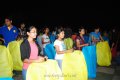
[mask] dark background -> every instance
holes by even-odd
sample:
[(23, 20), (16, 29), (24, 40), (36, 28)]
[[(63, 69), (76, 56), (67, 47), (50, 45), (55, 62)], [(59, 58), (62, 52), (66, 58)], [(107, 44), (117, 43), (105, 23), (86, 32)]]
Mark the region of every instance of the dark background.
[[(110, 29), (114, 27), (119, 28), (120, 23), (119, 22), (119, 18), (120, 18), (119, 14), (119, 10), (117, 6), (115, 5), (114, 7), (114, 4), (112, 0), (106, 1), (90, 1), (92, 0), (86, 1), (77, 2), (75, 1), (61, 1), (55, 0), (57, 1), (52, 1), (48, 0), (50, 1), (25, 1), (14, 1), (14, 3), (10, 1), (10, 2), (1, 3), (0, 12), (1, 13), (0, 18), (0, 26), (3, 25), (4, 21), (4, 18), (8, 16), (12, 16), (14, 25), (20, 26), (18, 25), (22, 22), (26, 22), (24, 23), (31, 25), (36, 25), (37, 27), (41, 27), (45, 25), (53, 26), (60, 25), (66, 25), (73, 27), (73, 26), (76, 27), (80, 25), (83, 25), (88, 28), (91, 28), (96, 25), (101, 25), (99, 26), (103, 29)], [(2, 5), (3, 3), (3, 7)]]

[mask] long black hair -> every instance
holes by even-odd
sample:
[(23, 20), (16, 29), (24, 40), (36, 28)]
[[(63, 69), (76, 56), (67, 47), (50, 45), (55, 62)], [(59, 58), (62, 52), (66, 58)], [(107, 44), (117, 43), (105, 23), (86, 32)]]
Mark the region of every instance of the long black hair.
[(58, 34), (59, 34), (63, 31), (65, 30), (61, 28), (58, 28), (56, 32), (56, 33), (58, 39)]
[(37, 31), (37, 28), (36, 27), (32, 25), (33, 26), (28, 27), (26, 30), (26, 32), (30, 32), (34, 27)]
[(82, 26), (79, 28), (79, 32), (81, 32), (82, 29), (86, 29)]

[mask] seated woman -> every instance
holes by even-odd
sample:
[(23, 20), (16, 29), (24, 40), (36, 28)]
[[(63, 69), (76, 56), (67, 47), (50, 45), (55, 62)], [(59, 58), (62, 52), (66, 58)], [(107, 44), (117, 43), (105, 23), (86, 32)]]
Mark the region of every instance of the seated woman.
[(46, 57), (45, 57), (42, 55), (40, 53), (41, 50), (37, 43), (36, 43), (34, 39), (36, 38), (37, 34), (37, 30), (35, 26), (30, 26), (27, 31), (28, 38), (22, 42), (21, 46), (20, 47), (21, 54), (21, 58), (23, 62), (23, 71), (22, 69), (23, 80), (26, 80), (26, 73), (28, 68), (31, 63), (39, 63), (44, 61), (48, 58)]
[(87, 43), (85, 43), (83, 35), (85, 34), (85, 30), (82, 26), (79, 30), (79, 34), (76, 38), (75, 42), (76, 44), (74, 48), (77, 50), (82, 50), (82, 47), (90, 45)]
[(54, 44), (55, 50), (56, 48), (56, 53), (55, 58), (57, 61), (60, 68), (62, 69), (62, 60), (64, 56), (65, 53), (69, 53), (73, 52), (73, 49), (66, 50), (66, 47), (63, 40), (64, 36), (64, 30), (62, 29), (58, 29), (57, 33), (57, 37), (59, 37), (55, 40)]

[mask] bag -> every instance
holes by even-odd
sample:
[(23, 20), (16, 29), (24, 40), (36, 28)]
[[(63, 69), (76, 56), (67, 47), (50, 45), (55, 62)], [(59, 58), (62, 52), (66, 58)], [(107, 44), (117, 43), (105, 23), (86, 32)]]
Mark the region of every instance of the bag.
[(55, 57), (56, 52), (54, 48), (53, 44), (47, 44), (44, 50), (45, 54), (48, 58), (49, 59), (54, 59)]
[(97, 64), (96, 53), (96, 46), (86, 46), (84, 47), (83, 47), (82, 51), (84, 55), (86, 61), (88, 73), (88, 77), (91, 78), (96, 78), (96, 68)]
[(26, 80), (63, 80), (62, 73), (57, 63), (57, 61), (53, 60), (47, 60), (46, 62), (38, 63), (34, 63), (30, 64), (27, 70)]
[(12, 58), (10, 54), (8, 49), (4, 46), (0, 45), (0, 78), (11, 78), (13, 75), (12, 70), (13, 72), (13, 63)]
[(103, 41), (105, 42), (101, 42), (97, 43), (97, 47), (96, 45), (97, 49), (97, 53), (96, 51), (97, 55), (97, 62), (99, 66), (110, 66), (111, 64), (111, 51), (109, 45), (107, 41)]
[(23, 61), (22, 63), (20, 50), (20, 43), (21, 45), (22, 41), (13, 41), (9, 43), (7, 48), (8, 48), (10, 53), (12, 57), (13, 63), (13, 69), (15, 70), (22, 71)]
[(66, 50), (73, 48), (73, 40), (70, 38), (66, 38), (65, 40), (64, 38), (64, 43), (66, 47)]
[(53, 43), (54, 43), (54, 42), (56, 38), (56, 36), (54, 35), (50, 35), (49, 39), (50, 37), (50, 42)]
[(72, 53), (66, 53), (64, 56), (62, 63), (62, 69), (64, 80), (88, 80), (87, 68), (83, 53), (81, 51), (77, 50), (76, 50)]

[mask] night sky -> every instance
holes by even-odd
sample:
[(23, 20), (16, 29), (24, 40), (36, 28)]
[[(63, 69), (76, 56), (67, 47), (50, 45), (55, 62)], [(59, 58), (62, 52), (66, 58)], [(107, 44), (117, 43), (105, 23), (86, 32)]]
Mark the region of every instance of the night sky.
[(112, 26), (118, 26), (120, 25), (119, 20), (120, 17), (118, 12), (119, 8), (118, 10), (115, 6), (114, 8), (113, 5), (112, 1), (99, 1), (93, 2), (89, 1), (80, 2), (66, 1), (52, 1), (48, 0), (50, 1), (38, 2), (33, 2), (27, 1), (29, 2), (19, 1), (15, 1), (18, 3), (9, 3), (4, 6), (1, 6), (0, 24), (1, 26), (4, 22), (4, 18), (7, 16), (12, 16), (13, 20), (13, 22), (15, 25), (19, 25), (21, 22), (25, 22), (26, 24), (33, 25), (41, 26), (44, 25), (76, 25), (74, 26), (83, 25), (87, 26), (99, 24), (100, 25), (109, 28)]

